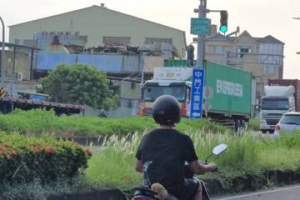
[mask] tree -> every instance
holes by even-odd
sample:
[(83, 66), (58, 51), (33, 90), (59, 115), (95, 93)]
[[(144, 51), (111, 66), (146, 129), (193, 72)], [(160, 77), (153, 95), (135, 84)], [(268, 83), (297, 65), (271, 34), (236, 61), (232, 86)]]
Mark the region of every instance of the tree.
[(41, 83), (42, 87), (41, 92), (45, 93), (50, 95), (51, 99), (56, 102), (67, 103), (71, 103), (84, 104), (99, 109), (107, 109), (116, 105), (118, 97), (113, 95), (113, 92), (109, 88), (109, 82), (106, 78), (106, 74), (100, 71), (95, 67), (87, 65), (80, 64), (70, 65), (64, 64), (60, 64), (55, 70), (51, 71), (47, 77), (41, 79)]

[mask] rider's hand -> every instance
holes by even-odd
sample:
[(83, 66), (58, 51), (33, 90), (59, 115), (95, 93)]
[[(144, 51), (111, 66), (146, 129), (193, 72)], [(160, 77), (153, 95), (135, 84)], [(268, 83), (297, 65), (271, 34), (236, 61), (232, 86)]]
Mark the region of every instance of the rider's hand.
[(211, 172), (214, 171), (215, 171), (219, 168), (218, 167), (215, 163), (210, 163), (206, 166), (208, 166)]

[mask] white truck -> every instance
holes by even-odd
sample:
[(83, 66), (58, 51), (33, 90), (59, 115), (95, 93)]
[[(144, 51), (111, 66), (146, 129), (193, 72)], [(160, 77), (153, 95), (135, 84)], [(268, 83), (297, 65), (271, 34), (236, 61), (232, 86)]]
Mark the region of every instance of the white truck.
[(265, 86), (264, 90), (265, 94), (265, 96), (261, 99), (260, 118), (260, 128), (261, 132), (265, 133), (268, 132), (273, 133), (275, 129), (276, 124), (277, 124), (284, 113), (288, 112), (295, 111), (295, 100), (294, 96), (295, 90), (293, 86)]
[(179, 101), (181, 108), (181, 115), (186, 117), (189, 116), (189, 104), (191, 89), (191, 76), (193, 69), (191, 68), (181, 68), (183, 67), (173, 68), (159, 67), (154, 69), (154, 75), (153, 80), (146, 81), (143, 87), (142, 92), (142, 96), (139, 113), (137, 113), (141, 116), (145, 116), (153, 114), (152, 113), (153, 101), (154, 103), (155, 99), (162, 95), (171, 95), (175, 97)]

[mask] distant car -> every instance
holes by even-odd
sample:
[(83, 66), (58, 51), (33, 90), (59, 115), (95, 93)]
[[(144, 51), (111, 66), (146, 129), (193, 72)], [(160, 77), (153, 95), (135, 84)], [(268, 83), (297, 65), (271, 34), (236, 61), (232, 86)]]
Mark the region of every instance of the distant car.
[(300, 130), (300, 112), (288, 112), (283, 115), (278, 123), (275, 127), (274, 137), (279, 137), (280, 135), (280, 131), (287, 132), (291, 132), (295, 130)]

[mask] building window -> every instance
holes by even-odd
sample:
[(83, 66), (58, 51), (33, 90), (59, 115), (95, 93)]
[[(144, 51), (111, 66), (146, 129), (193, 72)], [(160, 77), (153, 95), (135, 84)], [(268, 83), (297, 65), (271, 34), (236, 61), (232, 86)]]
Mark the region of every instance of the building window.
[(222, 46), (214, 46), (214, 53), (219, 54), (224, 54), (224, 52), (225, 48)]
[(275, 73), (275, 67), (273, 66), (265, 66), (265, 74), (270, 75), (274, 75)]
[(278, 55), (283, 55), (283, 45), (277, 44), (260, 44), (260, 54)]
[(146, 38), (145, 40), (145, 44), (149, 44), (162, 43), (167, 43), (172, 45), (172, 38)]
[(239, 57), (239, 58), (243, 58), (245, 54), (251, 53), (251, 49), (249, 48), (240, 48), (238, 49)]
[(116, 37), (104, 36), (103, 39), (103, 43), (106, 45), (118, 44), (119, 45), (125, 45), (130, 44), (130, 42), (131, 38), (129, 37)]

